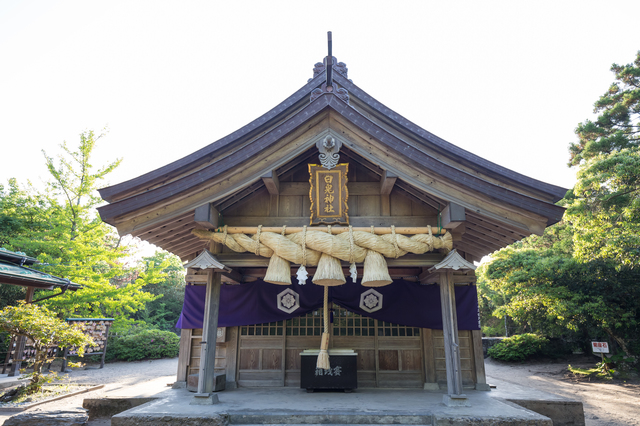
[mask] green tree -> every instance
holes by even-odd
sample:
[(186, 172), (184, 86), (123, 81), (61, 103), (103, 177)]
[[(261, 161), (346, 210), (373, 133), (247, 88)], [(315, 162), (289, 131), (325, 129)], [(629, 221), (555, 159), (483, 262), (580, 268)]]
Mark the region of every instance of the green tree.
[[(599, 337), (604, 334), (618, 343), (625, 353), (640, 352), (638, 325), (640, 321), (640, 51), (634, 63), (622, 66), (615, 64), (611, 67), (616, 80), (594, 105), (597, 118), (580, 123), (576, 129), (578, 141), (570, 145), (570, 166), (577, 167), (578, 182), (561, 203), (568, 208), (563, 223), (547, 229), (542, 237), (531, 237), (495, 253), (491, 262), (479, 268), (479, 289), (494, 303), (494, 316), (510, 315), (517, 324), (528, 324), (534, 330), (550, 335), (568, 330), (584, 337)], [(503, 296), (502, 302), (495, 294)]]
[(79, 329), (57, 318), (55, 314), (45, 308), (32, 304), (22, 303), (16, 306), (9, 306), (0, 311), (0, 329), (12, 335), (23, 335), (29, 338), (35, 351), (34, 357), (32, 361), (33, 369), (30, 379), (30, 385), (25, 389), (26, 395), (38, 392), (46, 381), (42, 373), (42, 368), (45, 363), (53, 361), (47, 350), (54, 347), (78, 347), (77, 354), (83, 357), (85, 346), (94, 345), (93, 340)]
[(552, 337), (570, 334), (576, 337), (590, 338), (607, 336), (618, 343), (628, 356), (634, 349), (629, 345), (640, 337), (638, 326), (640, 322), (640, 271), (636, 268), (619, 265), (612, 261), (598, 260), (583, 262), (570, 256), (554, 253), (552, 249), (531, 245), (531, 240), (519, 245), (508, 247), (494, 254), (492, 261), (478, 268), (479, 279), (492, 290), (503, 293), (507, 302), (496, 308), (493, 313), (496, 317), (511, 316), (517, 323), (529, 325), (530, 329)]
[[(56, 160), (45, 153), (45, 159), (52, 179), (47, 185), (46, 191), (41, 193), (28, 186), (23, 189), (12, 179), (8, 186), (0, 191), (1, 223), (7, 223), (7, 227), (0, 230), (0, 241), (8, 249), (24, 252), (39, 259), (42, 263), (34, 267), (50, 274), (66, 278), (84, 286), (81, 290), (46, 300), (43, 304), (63, 316), (112, 317), (117, 319), (114, 328), (125, 327), (132, 321), (131, 315), (156, 298), (153, 294), (143, 291), (143, 287), (159, 280), (157, 275), (162, 273), (156, 269), (140, 272), (136, 266), (128, 267), (126, 261), (131, 254), (111, 228), (100, 220), (95, 211), (95, 205), (101, 201), (95, 191), (98, 183), (119, 164), (119, 159), (95, 171), (91, 162), (95, 144), (104, 134), (97, 136), (91, 131), (81, 133), (79, 147), (73, 152), (65, 143), (61, 145), (63, 152)], [(53, 293), (42, 291), (42, 296)]]
[(161, 270), (162, 274), (157, 283), (144, 285), (143, 290), (148, 292), (157, 296), (158, 298), (146, 304), (146, 308), (136, 313), (135, 318), (140, 320), (158, 329), (168, 331), (175, 331), (175, 326), (182, 310), (184, 299), (184, 286), (185, 270), (180, 259), (176, 256), (165, 251), (158, 251), (152, 256), (143, 258), (143, 272), (147, 272), (151, 269)]
[(576, 128), (578, 142), (570, 145), (570, 165), (578, 167), (578, 183), (567, 197), (568, 212), (566, 217), (576, 229), (576, 257), (584, 261), (599, 259), (609, 259), (622, 264), (640, 266), (640, 50), (634, 62), (623, 66), (614, 63), (611, 68), (615, 75), (616, 80), (594, 105), (594, 113), (599, 114), (595, 120), (587, 120)]

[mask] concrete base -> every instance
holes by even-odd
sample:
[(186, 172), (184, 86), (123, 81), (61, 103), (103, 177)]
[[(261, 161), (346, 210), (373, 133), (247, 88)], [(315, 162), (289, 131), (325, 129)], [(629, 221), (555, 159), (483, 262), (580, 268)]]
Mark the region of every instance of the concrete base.
[(568, 399), (554, 394), (525, 387), (493, 378), (490, 378), (491, 384), (497, 386), (489, 394), (491, 397), (502, 400), (511, 404), (515, 404), (549, 418), (553, 421), (554, 426), (584, 426), (585, 422), (583, 406), (582, 402)]
[(490, 391), (491, 389), (489, 384), (485, 384), (477, 383), (475, 385), (475, 390), (482, 391)]
[(459, 395), (443, 395), (443, 403), (448, 407), (470, 407), (471, 405), (466, 395), (461, 394)]
[(219, 397), (215, 394), (201, 393), (196, 393), (193, 397), (189, 405), (213, 405), (219, 403)]
[(88, 410), (89, 421), (98, 418), (108, 418), (114, 415), (154, 400), (157, 398), (138, 398), (134, 397), (128, 398), (88, 398), (83, 400), (83, 408)]
[(439, 391), (439, 387), (438, 383), (424, 383), (424, 387), (423, 388), (424, 390), (433, 391)]
[(161, 425), (165, 426), (216, 425), (222, 426), (279, 425), (378, 425), (412, 425), (485, 426), (489, 425), (512, 426), (554, 426), (549, 418), (511, 403), (490, 397), (490, 393), (472, 390), (465, 393), (471, 406), (465, 405), (450, 407), (443, 405), (443, 392), (426, 392), (422, 389), (405, 390), (395, 389), (359, 389), (352, 393), (324, 392), (308, 393), (298, 388), (280, 387), (276, 388), (242, 388), (213, 395), (219, 398), (221, 404), (207, 405), (192, 405), (193, 394), (184, 389), (170, 389), (162, 393), (164, 397), (116, 415), (111, 419), (112, 426)]
[(185, 381), (177, 381), (173, 383), (172, 388), (173, 389), (183, 389), (187, 387), (187, 382)]

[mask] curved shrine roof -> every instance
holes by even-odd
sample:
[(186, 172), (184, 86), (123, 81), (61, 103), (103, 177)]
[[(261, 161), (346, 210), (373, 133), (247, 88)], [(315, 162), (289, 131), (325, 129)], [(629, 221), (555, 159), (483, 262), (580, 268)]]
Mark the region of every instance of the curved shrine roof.
[[(423, 129), (374, 99), (348, 79), (345, 65), (334, 58), (334, 90), (326, 89), (323, 63), (316, 64), (313, 77), (301, 88), (267, 113), (227, 136), (189, 155), (160, 168), (125, 182), (101, 189), (100, 194), (109, 204), (98, 208), (103, 221), (116, 226), (121, 234), (130, 233), (180, 255), (199, 246), (189, 234), (194, 227), (193, 212), (197, 206), (211, 202), (219, 208), (229, 202), (244, 197), (263, 186), (260, 177), (272, 170), (284, 170), (289, 162), (306, 161), (320, 132), (330, 132), (344, 141), (343, 148), (353, 158), (359, 158), (386, 172), (398, 177), (397, 188), (427, 203), (445, 204), (452, 202), (464, 207), (468, 215), (467, 228), (471, 231), (467, 238), (470, 245), (488, 246), (474, 250), (478, 255), (484, 250), (487, 254), (532, 233), (541, 233), (544, 227), (560, 221), (565, 210), (554, 204), (565, 195), (566, 189), (536, 180), (493, 163), (452, 144)], [(170, 230), (179, 230), (178, 242)], [(481, 241), (471, 242), (474, 232)]]

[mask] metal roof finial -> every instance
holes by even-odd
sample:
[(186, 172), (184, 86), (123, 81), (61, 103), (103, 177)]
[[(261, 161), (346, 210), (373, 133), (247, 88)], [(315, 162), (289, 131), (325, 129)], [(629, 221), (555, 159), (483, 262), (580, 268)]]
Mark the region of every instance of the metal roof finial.
[(332, 60), (332, 32), (328, 30), (327, 36), (328, 34), (328, 56), (326, 68), (326, 83), (327, 87), (331, 87), (332, 85), (332, 69), (333, 65)]

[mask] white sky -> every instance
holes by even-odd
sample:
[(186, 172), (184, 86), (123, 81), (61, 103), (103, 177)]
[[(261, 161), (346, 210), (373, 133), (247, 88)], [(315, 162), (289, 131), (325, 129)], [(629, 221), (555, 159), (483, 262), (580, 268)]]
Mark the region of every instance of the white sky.
[(50, 155), (59, 153), (58, 144), (65, 140), (74, 147), (82, 130), (109, 127), (110, 131), (97, 150), (93, 163), (97, 167), (122, 156), (123, 164), (108, 179), (112, 185), (167, 164), (217, 140), (268, 111), (306, 83), (314, 64), (326, 56), (326, 31), (333, 31), (333, 54), (348, 65), (351, 80), (378, 100), (427, 130), (463, 148), (519, 172), (564, 187), (573, 186), (575, 171), (567, 168), (569, 142), (575, 141), (575, 125), (592, 116), (592, 105), (613, 80), (610, 64), (631, 62), (640, 46), (640, 1), (457, 1), (453, 2), (259, 1), (33, 1), (0, 0), (0, 183), (11, 177), (36, 184), (47, 178), (42, 149)]

